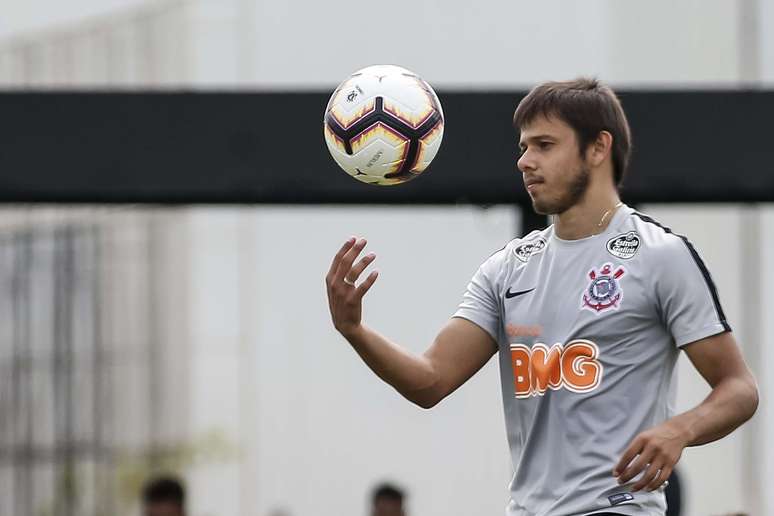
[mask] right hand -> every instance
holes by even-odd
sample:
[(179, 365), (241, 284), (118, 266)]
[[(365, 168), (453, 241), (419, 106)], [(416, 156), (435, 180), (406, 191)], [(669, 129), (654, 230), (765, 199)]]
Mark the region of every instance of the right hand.
[(377, 279), (378, 271), (372, 271), (359, 285), (355, 284), (358, 279), (365, 269), (375, 258), (375, 254), (370, 253), (355, 262), (367, 243), (365, 239), (357, 239), (353, 237), (347, 240), (335, 256), (326, 277), (326, 283), (329, 306), (334, 327), (346, 338), (361, 327), (362, 299)]

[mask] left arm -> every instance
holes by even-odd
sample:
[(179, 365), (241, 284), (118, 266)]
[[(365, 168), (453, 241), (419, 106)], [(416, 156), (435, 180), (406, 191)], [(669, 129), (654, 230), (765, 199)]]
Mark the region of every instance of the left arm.
[(724, 437), (746, 421), (755, 413), (758, 403), (758, 392), (755, 379), (743, 359), (738, 346), (731, 332), (725, 332), (690, 343), (683, 348), (694, 366), (712, 388), (707, 398), (694, 408), (641, 433), (634, 439), (623, 455), (613, 472), (621, 484), (628, 482), (645, 470), (643, 477), (631, 487), (633, 492), (643, 488), (649, 491), (657, 489), (666, 481), (680, 457), (685, 447), (705, 444)]

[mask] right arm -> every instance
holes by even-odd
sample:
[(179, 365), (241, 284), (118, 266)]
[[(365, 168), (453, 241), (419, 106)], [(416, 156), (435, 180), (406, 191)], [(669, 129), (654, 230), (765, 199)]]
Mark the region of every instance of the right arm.
[(334, 258), (326, 279), (329, 306), (334, 326), (349, 342), (366, 364), (383, 380), (392, 386), (407, 399), (424, 408), (430, 408), (459, 387), (481, 368), (497, 350), (497, 345), (489, 334), (476, 324), (461, 318), (452, 318), (440, 332), (430, 347), (420, 356), (413, 354), (361, 323), (362, 298), (374, 283), (378, 275), (376, 271), (370, 273), (360, 285), (354, 286), (355, 282), (365, 269), (376, 257), (371, 253), (354, 263), (367, 242), (363, 239), (349, 239)]

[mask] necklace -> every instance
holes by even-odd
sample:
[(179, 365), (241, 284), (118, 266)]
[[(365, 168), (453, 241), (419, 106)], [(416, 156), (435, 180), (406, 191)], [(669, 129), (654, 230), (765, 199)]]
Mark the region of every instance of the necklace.
[(605, 212), (597, 225), (597, 231), (593, 234), (595, 235), (600, 233), (605, 220), (610, 213), (615, 211), (618, 208), (624, 204), (620, 201), (615, 205), (609, 209)]
[[(621, 206), (624, 204), (620, 201), (605, 212), (597, 225), (596, 231), (588, 236), (593, 236), (597, 235), (601, 233), (602, 227), (607, 217)], [(551, 221), (555, 224), (557, 219), (557, 215), (551, 215)]]

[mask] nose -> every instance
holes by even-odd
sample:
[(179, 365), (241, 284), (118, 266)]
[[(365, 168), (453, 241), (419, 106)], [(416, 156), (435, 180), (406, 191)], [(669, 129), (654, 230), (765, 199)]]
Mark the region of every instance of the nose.
[(536, 168), (535, 162), (529, 149), (527, 149), (519, 158), (517, 161), (517, 168), (523, 173), (530, 171), (534, 171)]

